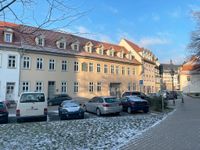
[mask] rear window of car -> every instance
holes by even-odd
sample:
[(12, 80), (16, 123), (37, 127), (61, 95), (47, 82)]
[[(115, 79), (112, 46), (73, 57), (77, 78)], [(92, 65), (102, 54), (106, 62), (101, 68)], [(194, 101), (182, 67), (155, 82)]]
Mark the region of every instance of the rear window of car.
[(118, 102), (120, 101), (116, 98), (105, 98), (105, 102), (107, 103), (111, 103)]
[(23, 94), (22, 95), (20, 101), (22, 103), (37, 102), (44, 102), (45, 101), (45, 97), (43, 93), (25, 93)]

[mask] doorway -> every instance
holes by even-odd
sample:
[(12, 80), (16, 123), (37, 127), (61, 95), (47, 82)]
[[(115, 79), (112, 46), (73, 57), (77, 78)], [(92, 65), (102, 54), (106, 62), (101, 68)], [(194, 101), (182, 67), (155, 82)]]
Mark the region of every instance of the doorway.
[(54, 98), (55, 96), (55, 81), (48, 81), (48, 99)]

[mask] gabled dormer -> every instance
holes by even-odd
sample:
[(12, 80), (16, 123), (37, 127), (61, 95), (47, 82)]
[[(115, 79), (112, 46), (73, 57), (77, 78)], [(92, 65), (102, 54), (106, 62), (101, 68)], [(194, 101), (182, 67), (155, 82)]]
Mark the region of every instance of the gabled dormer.
[(6, 28), (4, 32), (4, 42), (8, 43), (12, 43), (13, 41), (13, 30), (9, 28)]
[(118, 52), (117, 55), (119, 58), (124, 58), (124, 50), (122, 50)]
[(132, 60), (133, 58), (133, 57), (131, 53), (127, 53), (126, 56), (127, 59)]
[(107, 55), (113, 57), (114, 57), (115, 49), (114, 51), (113, 47), (109, 48), (107, 51)]
[(71, 46), (72, 50), (77, 51), (79, 51), (80, 47), (80, 42), (77, 40), (71, 44)]
[(35, 38), (36, 45), (40, 46), (44, 46), (45, 44), (45, 36), (44, 35), (40, 35)]
[(66, 49), (66, 39), (63, 37), (61, 37), (56, 43), (57, 47), (60, 49)]
[(93, 45), (91, 41), (90, 41), (88, 42), (87, 42), (84, 48), (86, 52), (91, 53), (92, 53), (93, 47)]
[(104, 53), (104, 47), (101, 43), (97, 48), (96, 51), (99, 55), (103, 55)]

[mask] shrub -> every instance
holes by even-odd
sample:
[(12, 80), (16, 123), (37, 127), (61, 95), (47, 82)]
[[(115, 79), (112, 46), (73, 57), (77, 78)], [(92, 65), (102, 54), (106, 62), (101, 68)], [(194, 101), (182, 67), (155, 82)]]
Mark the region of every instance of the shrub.
[[(162, 98), (160, 97), (154, 97), (150, 99), (150, 108), (155, 111), (162, 111)], [(164, 100), (164, 109), (168, 108), (167, 107), (167, 102), (168, 101)]]

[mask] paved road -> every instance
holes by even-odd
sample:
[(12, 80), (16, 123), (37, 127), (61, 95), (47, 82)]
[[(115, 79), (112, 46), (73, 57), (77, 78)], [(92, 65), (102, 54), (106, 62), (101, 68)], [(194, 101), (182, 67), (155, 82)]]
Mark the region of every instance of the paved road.
[(135, 139), (129, 142), (129, 143), (119, 149), (126, 150), (200, 150), (200, 98), (197, 98), (193, 99), (189, 97), (185, 97), (185, 103), (183, 104), (179, 101), (176, 105), (176, 111), (171, 115), (167, 117), (164, 121), (152, 128), (147, 131), (141, 135), (140, 135)]

